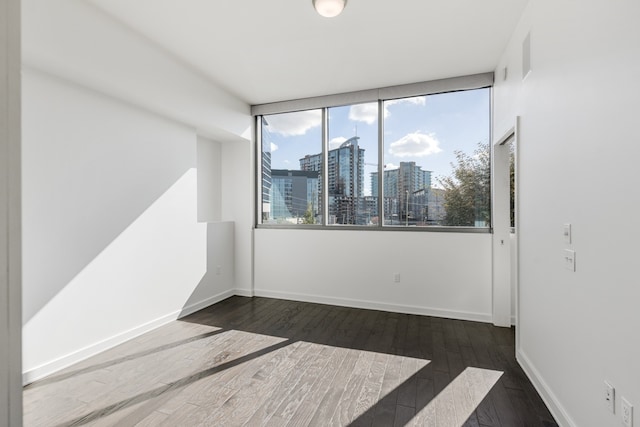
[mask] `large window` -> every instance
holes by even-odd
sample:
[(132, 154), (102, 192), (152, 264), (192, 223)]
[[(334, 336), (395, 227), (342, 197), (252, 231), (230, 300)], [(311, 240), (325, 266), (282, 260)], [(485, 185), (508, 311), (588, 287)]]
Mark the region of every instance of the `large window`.
[(322, 224), (322, 170), (323, 166), (322, 137), (322, 110), (310, 110), (308, 111), (278, 114), (261, 117), (260, 122), (262, 141), (261, 159), (262, 203), (261, 216), (263, 224), (295, 225), (300, 224)]
[(487, 230), (490, 225), (490, 87), (479, 88), (450, 91), (319, 108), (288, 113), (257, 115), (259, 127), (261, 191), (259, 195), (261, 203), (260, 225), (304, 225), (365, 228), (464, 229)]
[(490, 89), (476, 89), (384, 101), (384, 176), (385, 224), (412, 226), (445, 226), (488, 227), (490, 223)]
[(369, 226), (377, 224), (377, 196), (373, 196), (369, 177), (378, 169), (378, 103), (368, 103), (349, 106), (328, 108), (328, 153), (327, 157), (328, 197), (328, 225), (352, 225)]

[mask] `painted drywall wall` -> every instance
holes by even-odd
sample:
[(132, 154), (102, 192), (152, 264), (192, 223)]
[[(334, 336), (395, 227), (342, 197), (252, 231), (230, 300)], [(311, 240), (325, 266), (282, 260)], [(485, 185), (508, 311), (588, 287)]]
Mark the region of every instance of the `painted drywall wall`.
[[(520, 115), (519, 166), (519, 341), (518, 358), (539, 389), (562, 426), (620, 426), (620, 400), (623, 396), (637, 408), (640, 404), (640, 342), (637, 338), (640, 313), (637, 264), (640, 230), (633, 222), (640, 205), (637, 195), (637, 164), (640, 157), (637, 122), (640, 111), (640, 28), (637, 24), (640, 8), (639, 2), (598, 0), (585, 2), (540, 0), (530, 3), (496, 71), (499, 77), (507, 67), (507, 79), (496, 78), (494, 96), (496, 133), (504, 132)], [(615, 415), (606, 410), (603, 383), (606, 379), (614, 385), (618, 402)], [(522, 43), (529, 32), (531, 43), (531, 73), (522, 80)], [(564, 249), (576, 250), (576, 272), (565, 269)], [(571, 222), (573, 233), (571, 244), (564, 241), (562, 226)]]
[(70, 0), (23, 0), (23, 59), (24, 63), (116, 97), (149, 110), (189, 125), (197, 130), (199, 134), (220, 141), (244, 140), (250, 138), (249, 106), (217, 85), (177, 60), (162, 49), (100, 10), (89, 2)]
[(21, 333), (21, 204), (20, 131), (21, 127), (20, 52), (20, 2), (16, 0), (0, 0), (0, 314), (0, 395), (0, 427), (22, 426)]
[[(310, 230), (255, 229), (255, 294), (259, 295), (401, 312), (485, 321), (490, 322), (492, 318), (491, 285), (491, 235), (454, 233), (350, 231), (342, 230), (321, 231)], [(400, 273), (400, 283), (393, 282), (395, 273)]]
[[(191, 311), (232, 294), (236, 278), (235, 256), (237, 235), (232, 222), (222, 222), (222, 144), (248, 144), (251, 124), (248, 105), (90, 3), (70, 0), (23, 1), (23, 39), (22, 58), (25, 71), (25, 143), (24, 176), (27, 187), (24, 196), (25, 239), (24, 330), (24, 377), (27, 382)], [(250, 234), (245, 229), (245, 243), (242, 254), (250, 247)]]
[(197, 137), (197, 170), (198, 186), (197, 190), (198, 194), (198, 220), (201, 222), (217, 222), (221, 220), (222, 200), (222, 148), (220, 143), (200, 136)]
[(192, 290), (188, 298), (182, 305), (183, 307), (178, 317), (185, 316), (235, 294), (235, 234), (233, 222), (205, 223), (207, 244), (206, 251), (206, 267), (205, 272), (197, 287)]
[[(69, 364), (232, 294), (233, 284), (233, 223), (211, 224), (199, 223), (197, 217), (196, 132), (191, 128), (42, 72), (28, 68), (23, 71), (23, 223), (24, 230), (23, 335), (23, 359), (26, 383)], [(211, 268), (220, 265), (219, 273)]]
[(253, 245), (254, 203), (254, 179), (255, 175), (253, 153), (249, 141), (222, 144), (222, 156), (224, 160), (222, 166), (222, 200), (221, 215), (223, 221), (233, 221), (235, 225), (234, 231), (235, 289), (236, 294), (246, 296), (253, 296)]

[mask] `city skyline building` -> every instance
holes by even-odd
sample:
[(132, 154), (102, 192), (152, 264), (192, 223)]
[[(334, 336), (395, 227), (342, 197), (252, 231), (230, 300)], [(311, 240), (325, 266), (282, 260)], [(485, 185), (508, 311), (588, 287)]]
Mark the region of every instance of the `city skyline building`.
[[(355, 136), (346, 140), (337, 148), (328, 151), (327, 162), (328, 204), (329, 224), (352, 224), (367, 225), (371, 215), (366, 208), (363, 197), (364, 191), (364, 166), (365, 150), (359, 147), (358, 141), (361, 137)], [(321, 177), (322, 169), (322, 153), (307, 155), (300, 160), (300, 168), (304, 171), (317, 171)], [(319, 190), (322, 191), (322, 183), (319, 183)], [(321, 206), (321, 200), (318, 200), (318, 205)]]
[(280, 169), (270, 169), (271, 185), (271, 190), (269, 195), (270, 205), (269, 217), (266, 221), (285, 221), (299, 223), (308, 211), (310, 211), (310, 217), (314, 219), (319, 216), (317, 203), (319, 186), (319, 174), (314, 171), (286, 170)]
[(444, 205), (445, 198), (444, 197), (445, 193), (445, 189), (435, 188), (431, 188), (428, 193), (427, 198), (427, 223), (437, 225), (442, 225), (445, 218), (446, 212)]
[[(371, 195), (365, 196), (364, 166), (365, 150), (358, 145), (360, 137), (354, 136), (327, 152), (327, 178), (328, 224), (370, 225), (379, 222), (378, 197), (383, 197), (384, 221), (386, 225), (439, 225), (444, 217), (443, 195), (431, 187), (431, 171), (424, 170), (413, 161), (401, 162), (397, 168), (384, 171), (384, 187), (382, 192), (378, 191), (378, 172), (371, 172)], [(299, 160), (301, 170), (271, 169), (271, 152), (262, 151), (262, 200), (263, 204), (262, 219), (265, 223), (286, 221), (297, 223), (306, 215), (305, 222), (322, 223), (323, 203), (323, 153), (309, 154)]]
[[(428, 194), (431, 187), (431, 171), (424, 170), (413, 161), (408, 162), (400, 162), (398, 169), (384, 170), (383, 175), (383, 191), (385, 224), (402, 223), (422, 223), (427, 215)], [(379, 194), (378, 189), (378, 172), (371, 172), (371, 179), (372, 194)]]

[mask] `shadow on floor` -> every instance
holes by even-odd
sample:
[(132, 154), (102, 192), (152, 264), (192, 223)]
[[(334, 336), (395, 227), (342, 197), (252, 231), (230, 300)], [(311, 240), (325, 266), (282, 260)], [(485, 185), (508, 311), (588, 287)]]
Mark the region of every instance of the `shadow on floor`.
[[(195, 382), (296, 343), (304, 342), (415, 359), (418, 369), (392, 389), (382, 391), (379, 397), (348, 425), (355, 426), (401, 426), (432, 418), (436, 402), (442, 410), (460, 411), (452, 402), (462, 393), (472, 405), (467, 404), (464, 426), (556, 426), (552, 416), (515, 360), (515, 338), (513, 328), (499, 328), (484, 323), (464, 321), (263, 298), (232, 297), (177, 321), (212, 327), (216, 330), (107, 360), (63, 372), (28, 386), (25, 390), (65, 380), (92, 370), (98, 370), (208, 338), (226, 331), (240, 331), (280, 339), (275, 343), (229, 360), (222, 360), (210, 367), (75, 418), (60, 425), (77, 426), (91, 423), (103, 417), (152, 399), (170, 399), (178, 391)], [(474, 391), (470, 384), (477, 384), (481, 394)], [(342, 396), (338, 393), (334, 398), (339, 400)]]

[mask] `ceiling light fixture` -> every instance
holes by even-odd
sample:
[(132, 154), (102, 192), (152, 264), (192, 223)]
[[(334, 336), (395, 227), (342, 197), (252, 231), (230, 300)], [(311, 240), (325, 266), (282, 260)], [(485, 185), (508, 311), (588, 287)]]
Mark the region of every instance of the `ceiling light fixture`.
[(316, 10), (321, 16), (329, 18), (334, 17), (340, 14), (344, 8), (346, 4), (347, 0), (311, 0)]

